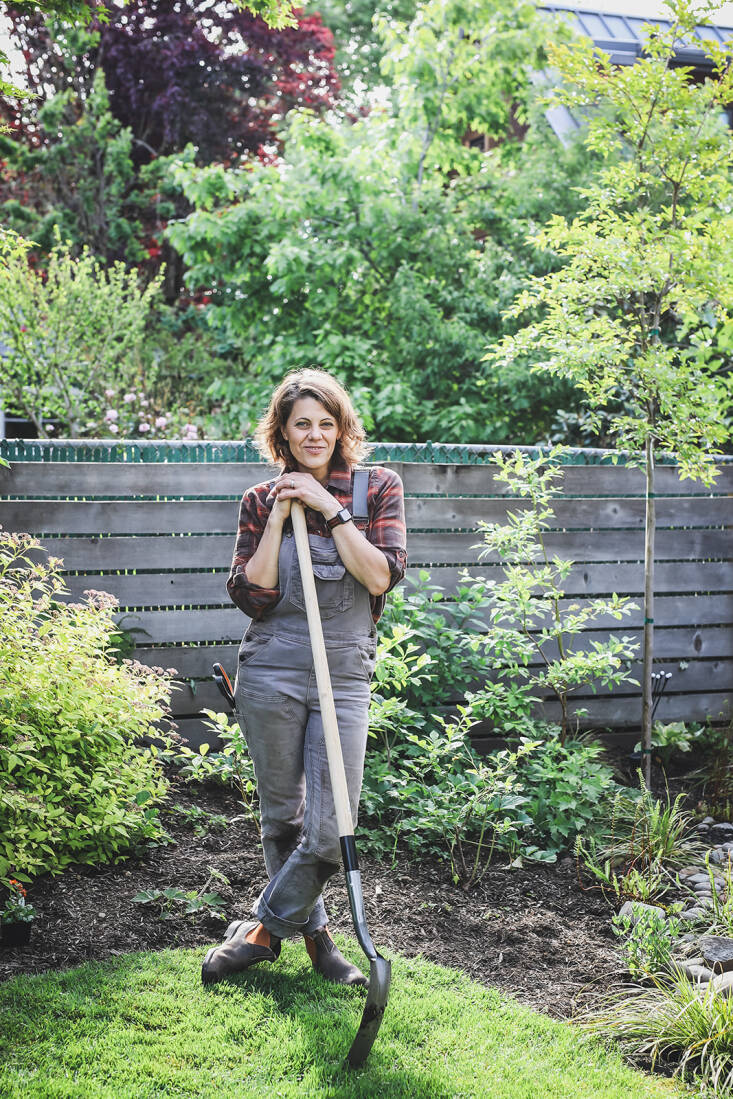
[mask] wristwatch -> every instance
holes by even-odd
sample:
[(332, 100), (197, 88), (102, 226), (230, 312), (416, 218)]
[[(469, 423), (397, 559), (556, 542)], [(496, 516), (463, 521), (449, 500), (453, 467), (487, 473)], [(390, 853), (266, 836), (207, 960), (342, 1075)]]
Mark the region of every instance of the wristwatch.
[(352, 520), (352, 516), (348, 509), (344, 507), (336, 513), (336, 515), (326, 521), (329, 529), (332, 529), (337, 526), (348, 522)]

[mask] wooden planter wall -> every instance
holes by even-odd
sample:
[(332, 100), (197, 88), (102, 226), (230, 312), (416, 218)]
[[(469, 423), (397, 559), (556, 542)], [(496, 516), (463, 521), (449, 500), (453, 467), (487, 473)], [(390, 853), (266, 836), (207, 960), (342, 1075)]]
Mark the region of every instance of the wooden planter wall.
[[(219, 660), (235, 675), (238, 642), (249, 620), (229, 601), (225, 585), (234, 544), (239, 498), (245, 488), (272, 475), (270, 466), (227, 462), (129, 463), (22, 461), (0, 471), (0, 523), (6, 530), (32, 532), (54, 555), (63, 558), (70, 595), (78, 599), (88, 587), (112, 592), (120, 601), (120, 621), (138, 640), (135, 656), (146, 664), (177, 668), (183, 685), (174, 695), (174, 709), (181, 733), (194, 744), (207, 736), (197, 712), (203, 707), (222, 709), (222, 700), (210, 678), (212, 661)], [(693, 481), (680, 482), (673, 466), (658, 467), (658, 517), (655, 667), (673, 675), (657, 714), (659, 720), (727, 720), (733, 698), (733, 464), (725, 464), (712, 492)], [(547, 538), (549, 551), (577, 562), (567, 583), (567, 595), (579, 600), (610, 592), (634, 596), (640, 605), (630, 618), (597, 623), (586, 642), (612, 632), (640, 638), (644, 511), (642, 472), (618, 465), (570, 465), (563, 467), (562, 494), (556, 504), (557, 527)], [(478, 564), (478, 520), (499, 521), (519, 502), (507, 497), (491, 466), (389, 462), (405, 482), (410, 575), (427, 568), (433, 581), (452, 591), (464, 566), (473, 574), (496, 576), (500, 570), (490, 559)], [(640, 687), (625, 685), (612, 693), (587, 694), (575, 703), (589, 711), (583, 724), (631, 731), (640, 721)], [(546, 716), (556, 716), (556, 706), (546, 703)]]

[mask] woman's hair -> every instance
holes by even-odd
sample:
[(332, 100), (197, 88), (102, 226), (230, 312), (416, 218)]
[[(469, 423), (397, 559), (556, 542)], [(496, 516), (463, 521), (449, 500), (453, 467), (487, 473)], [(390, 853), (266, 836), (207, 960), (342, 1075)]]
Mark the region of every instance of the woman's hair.
[(320, 402), (337, 423), (340, 435), (333, 453), (332, 464), (344, 464), (349, 468), (364, 460), (370, 448), (366, 441), (365, 431), (346, 391), (336, 379), (324, 370), (313, 368), (307, 368), (294, 371), (287, 375), (274, 391), (267, 411), (258, 423), (254, 436), (255, 444), (264, 457), (286, 468), (294, 462), (288, 443), (282, 433), (296, 400), (305, 397), (310, 397)]

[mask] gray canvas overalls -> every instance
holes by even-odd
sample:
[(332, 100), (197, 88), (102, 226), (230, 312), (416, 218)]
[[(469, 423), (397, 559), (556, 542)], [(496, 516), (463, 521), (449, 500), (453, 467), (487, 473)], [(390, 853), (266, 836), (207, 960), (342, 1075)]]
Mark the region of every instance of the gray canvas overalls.
[[(340, 867), (340, 848), (326, 754), (319, 701), (308, 631), (301, 577), (292, 530), (283, 533), (279, 557), (280, 600), (262, 621), (252, 621), (241, 643), (235, 693), (236, 712), (254, 763), (260, 802), (262, 843), (269, 882), (256, 902), (256, 915), (268, 931), (283, 938), (298, 932), (311, 934), (328, 923), (321, 892), (325, 883)], [(332, 538), (309, 534), (310, 544), (354, 826), (356, 826), (367, 738), (370, 685), (376, 657), (376, 632), (367, 589), (344, 568)]]

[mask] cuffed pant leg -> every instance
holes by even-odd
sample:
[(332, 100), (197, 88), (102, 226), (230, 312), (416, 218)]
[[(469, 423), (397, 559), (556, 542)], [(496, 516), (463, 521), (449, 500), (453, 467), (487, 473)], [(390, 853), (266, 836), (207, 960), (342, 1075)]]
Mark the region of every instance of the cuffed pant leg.
[[(313, 709), (309, 715), (305, 733), (304, 751), (306, 782), (306, 802), (302, 837), (299, 844), (259, 897), (257, 916), (269, 930), (284, 937), (296, 931), (310, 933), (325, 925), (325, 915), (316, 904), (324, 884), (339, 869), (341, 854), (320, 709)], [(368, 728), (368, 686), (361, 675), (357, 682), (342, 683), (334, 676), (334, 695), (353, 826), (356, 827)]]
[[(304, 767), (304, 748), (307, 724), (307, 706), (286, 695), (244, 688), (237, 692), (237, 701), (240, 708), (239, 718), (254, 766), (260, 804), (262, 846), (268, 878), (274, 879), (301, 841), (306, 805), (306, 777)], [(313, 904), (314, 916), (322, 927), (328, 920), (320, 891)], [(278, 933), (268, 920), (265, 924), (272, 933)]]

